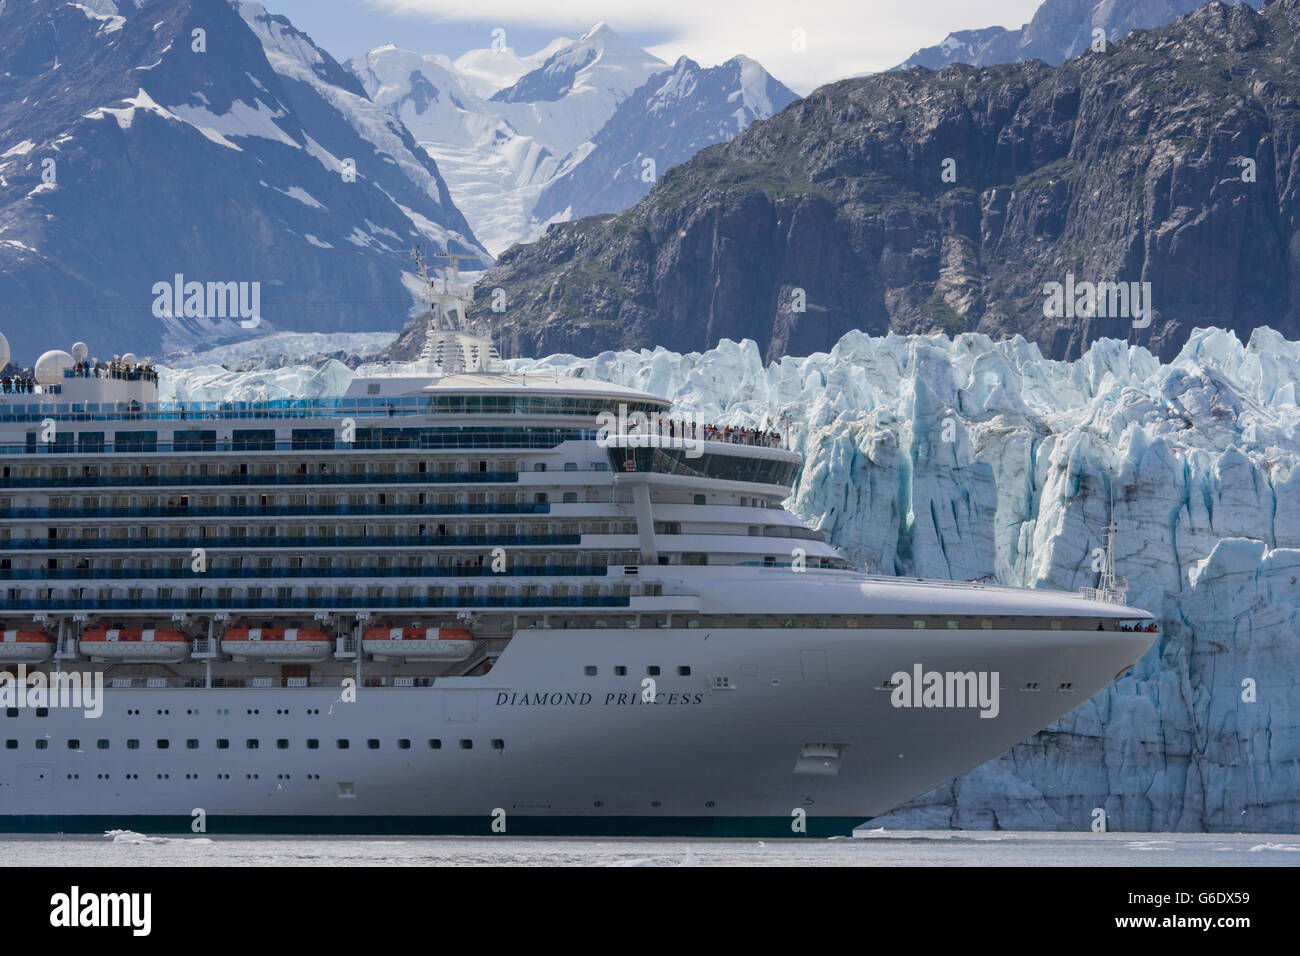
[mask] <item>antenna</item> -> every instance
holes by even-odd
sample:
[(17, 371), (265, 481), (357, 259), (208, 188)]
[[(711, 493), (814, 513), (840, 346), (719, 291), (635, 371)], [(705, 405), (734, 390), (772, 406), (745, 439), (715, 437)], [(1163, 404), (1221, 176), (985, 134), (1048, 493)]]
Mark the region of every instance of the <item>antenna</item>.
[(1094, 588), (1082, 588), (1081, 593), (1084, 597), (1103, 602), (1124, 605), (1127, 601), (1128, 583), (1126, 578), (1120, 579), (1115, 572), (1115, 536), (1118, 530), (1114, 515), (1114, 503), (1112, 490), (1110, 508), (1110, 520), (1105, 530), (1106, 546), (1098, 586)]

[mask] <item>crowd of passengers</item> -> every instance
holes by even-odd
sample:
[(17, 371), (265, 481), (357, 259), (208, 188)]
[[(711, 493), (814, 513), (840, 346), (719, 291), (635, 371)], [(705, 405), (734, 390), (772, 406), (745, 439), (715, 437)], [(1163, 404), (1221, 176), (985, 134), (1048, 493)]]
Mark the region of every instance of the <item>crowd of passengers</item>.
[[(697, 425), (696, 423), (660, 419), (652, 423), (657, 429), (654, 433), (671, 438), (694, 439), (771, 447), (780, 447), (781, 435), (774, 431), (770, 432), (736, 426)], [(629, 426), (629, 434), (636, 434), (640, 429), (639, 423), (634, 419)]]
[(101, 378), (122, 379), (135, 381), (140, 380), (157, 383), (158, 379), (158, 372), (152, 365), (128, 364), (115, 359), (106, 363), (97, 361), (85, 360), (75, 363), (72, 368), (73, 376), (84, 378)]
[(0, 381), (0, 389), (5, 393), (23, 393), (30, 394), (35, 392), (37, 383), (33, 378), (22, 376), (4, 376)]

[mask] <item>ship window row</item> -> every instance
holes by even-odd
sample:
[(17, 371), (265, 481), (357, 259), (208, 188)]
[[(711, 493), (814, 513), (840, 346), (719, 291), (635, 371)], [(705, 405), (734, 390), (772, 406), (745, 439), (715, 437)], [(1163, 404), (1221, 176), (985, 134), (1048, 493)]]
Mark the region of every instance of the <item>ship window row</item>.
[(698, 478), (758, 483), (792, 487), (800, 466), (798, 462), (754, 456), (705, 453), (695, 458), (690, 457), (686, 449), (642, 447), (637, 448), (611, 447), (608, 452), (612, 469), (617, 472), (649, 472)]
[[(595, 665), (584, 665), (584, 676), (594, 677), (599, 675), (599, 667)], [(679, 665), (676, 669), (677, 676), (690, 677), (693, 669), (688, 665)], [(645, 674), (652, 676), (661, 676), (661, 667), (657, 665), (647, 665)], [(616, 676), (628, 676), (628, 667), (624, 665), (615, 665), (613, 669)]]
[[(447, 514), (484, 513), (546, 513), (550, 510), (534, 508), (524, 492), (468, 489), (431, 492), (382, 491), (337, 493), (333, 492), (285, 492), (252, 490), (231, 493), (80, 495), (60, 494), (44, 496), (40, 507), (15, 505), (14, 497), (0, 495), (0, 517), (5, 519), (35, 517), (196, 517), (210, 515), (279, 517), (300, 512), (304, 515), (361, 513), (390, 510), (394, 513), (435, 514), (445, 510)], [(696, 505), (733, 506), (784, 511), (780, 502), (754, 497), (718, 495), (691, 494), (688, 502)], [(687, 497), (659, 488), (653, 498), (655, 505), (687, 504)], [(608, 503), (610, 499), (606, 487), (588, 487), (583, 490), (588, 503)]]
[[(365, 749), (374, 750), (384, 749), (385, 745), (380, 738), (366, 738)], [(400, 738), (392, 742), (397, 750), (412, 750), (412, 739)], [(34, 749), (41, 750), (49, 749), (50, 739), (45, 736), (32, 741)], [(307, 750), (321, 749), (321, 738), (309, 738), (302, 741)], [(66, 739), (66, 749), (73, 751), (83, 751), (81, 739)], [(347, 738), (337, 738), (334, 742), (335, 749), (350, 750), (352, 741)], [(215, 748), (220, 750), (231, 749), (231, 739), (218, 737), (215, 741)], [(292, 744), (289, 738), (276, 738), (275, 748), (281, 750), (292, 749)], [(100, 738), (95, 741), (95, 750), (111, 750), (111, 740)], [(460, 749), (474, 749), (474, 739), (461, 737), (457, 742)], [(185, 740), (185, 749), (192, 750), (201, 749), (200, 739), (191, 738)], [(244, 740), (244, 749), (260, 749), (260, 739), (250, 738)], [(501, 738), (492, 738), (489, 743), (490, 749), (503, 750), (506, 742)], [(141, 750), (141, 741), (137, 739), (126, 739), (125, 744), (128, 750)], [(170, 739), (157, 739), (155, 743), (155, 749), (163, 750), (170, 749)], [(5, 748), (10, 750), (19, 749), (20, 741), (9, 737), (5, 742)], [(442, 739), (428, 739), (428, 749), (442, 749)]]
[(661, 413), (671, 406), (665, 401), (626, 400), (622, 398), (499, 394), (441, 395), (428, 396), (360, 397), (227, 402), (163, 402), (19, 403), (6, 406), (0, 413), (0, 422), (38, 421), (46, 416), (75, 421), (129, 421), (144, 418), (169, 421), (330, 418), (353, 414), (371, 417), (437, 413), (456, 414), (543, 414), (595, 416), (603, 411), (618, 412), (623, 408), (644, 413)]
[[(13, 499), (0, 498), (0, 519), (96, 519), (129, 518), (194, 519), (208, 517), (272, 519), (288, 517), (319, 518), (330, 516), (428, 516), (549, 514), (549, 503), (537, 504), (520, 493), (458, 493), (440, 494), (396, 495), (391, 494), (319, 495), (183, 495), (165, 498), (147, 497), (132, 499), (125, 496), (76, 498), (53, 496), (39, 507), (13, 507)], [(587, 493), (588, 502), (609, 501), (592, 490)]]
[(294, 429), (287, 435), (278, 434), (276, 429), (233, 429), (228, 435), (212, 430), (179, 430), (161, 434), (156, 430), (82, 431), (58, 431), (43, 441), (36, 430), (27, 431), (25, 444), (0, 446), (0, 454), (93, 454), (190, 453), (337, 450), (525, 448), (551, 448), (570, 440), (595, 440), (595, 429), (520, 428), (460, 426), (456, 427), (395, 428), (357, 427), (351, 441), (344, 441), (341, 429)]
[[(252, 571), (272, 573), (277, 570), (329, 571), (336, 568), (358, 573), (369, 570), (419, 573), (421, 569), (474, 569), (486, 567), (490, 570), (494, 555), (490, 552), (474, 554), (430, 552), (416, 554), (334, 555), (328, 553), (283, 555), (231, 554), (216, 552), (206, 558), (206, 573)], [(91, 573), (107, 571), (140, 572), (162, 571), (191, 572), (193, 557), (102, 557), (96, 556), (36, 559), (26, 562), (0, 557), (0, 572), (30, 568), (46, 572), (70, 570)], [(562, 551), (530, 551), (505, 554), (505, 567), (542, 569), (586, 566), (603, 568), (609, 565), (636, 564), (640, 553), (633, 551), (593, 551), (573, 549)]]
[(388, 475), (433, 475), (459, 477), (496, 473), (515, 474), (525, 469), (525, 461), (516, 458), (496, 459), (479, 458), (449, 459), (369, 458), (363, 461), (348, 459), (312, 460), (289, 460), (279, 457), (270, 461), (224, 461), (196, 464), (187, 462), (157, 463), (60, 465), (42, 466), (0, 466), (0, 478), (50, 478), (95, 477), (118, 478), (143, 477), (175, 478), (196, 477), (216, 479), (228, 477), (272, 478), (317, 475), (376, 479)]

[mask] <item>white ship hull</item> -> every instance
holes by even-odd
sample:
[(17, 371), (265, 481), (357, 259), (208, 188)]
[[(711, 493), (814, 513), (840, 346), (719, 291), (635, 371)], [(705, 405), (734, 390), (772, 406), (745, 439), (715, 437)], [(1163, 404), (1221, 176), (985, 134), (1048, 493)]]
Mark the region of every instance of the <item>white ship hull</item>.
[[(0, 769), (0, 829), (78, 830), (130, 824), (186, 830), (194, 809), (204, 810), (208, 832), (493, 832), (494, 812), (511, 833), (651, 832), (788, 834), (801, 809), (811, 832), (845, 831), (995, 756), (1082, 702), (1142, 656), (1155, 635), (1123, 632), (985, 631), (977, 645), (962, 631), (700, 630), (670, 629), (650, 635), (636, 631), (530, 631), (519, 634), (486, 677), (440, 679), (431, 688), (361, 687), (352, 704), (334, 687), (283, 689), (110, 689), (103, 717), (89, 721), (79, 711), (51, 709), (43, 718), (26, 709), (4, 723), (6, 735), (20, 737), (23, 756)], [(919, 662), (938, 671), (997, 671), (1000, 682), (1000, 712), (986, 719), (974, 708), (896, 708), (882, 682)], [(690, 662), (692, 677), (666, 672), (656, 683), (656, 704), (643, 703), (639, 675), (652, 662)], [(800, 761), (805, 747), (835, 744), (839, 759)], [(27, 736), (49, 735), (51, 748), (33, 755)], [(574, 662), (590, 662), (599, 670), (590, 678)], [(142, 741), (139, 751), (124, 751), (127, 737)], [(110, 751), (95, 750), (98, 737), (111, 740)], [(229, 750), (214, 750), (218, 737), (230, 740)], [(80, 740), (79, 750), (67, 750), (64, 739)], [(619, 663), (633, 676), (613, 677)]]

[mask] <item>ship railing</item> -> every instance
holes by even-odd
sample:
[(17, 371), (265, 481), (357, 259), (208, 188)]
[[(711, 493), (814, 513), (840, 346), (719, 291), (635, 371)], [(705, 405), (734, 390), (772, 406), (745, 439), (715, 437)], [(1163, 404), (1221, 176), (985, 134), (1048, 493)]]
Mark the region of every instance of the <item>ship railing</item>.
[(1127, 601), (1127, 588), (1103, 588), (1081, 587), (1079, 591), (1080, 596), (1088, 600), (1093, 601), (1124, 606)]
[[(260, 677), (213, 677), (211, 688), (284, 689), (338, 687), (338, 682), (316, 678), (281, 676)], [(111, 689), (202, 689), (207, 686), (204, 677), (186, 677), (164, 676), (160, 677), (110, 677), (105, 679), (105, 686)], [(399, 680), (412, 680), (413, 684), (393, 684), (393, 678), (379, 678), (367, 679), (366, 686), (431, 686), (432, 677), (399, 678)], [(387, 683), (372, 684), (371, 680), (383, 680)]]
[(176, 611), (247, 611), (292, 609), (315, 610), (357, 610), (390, 609), (408, 610), (493, 608), (498, 609), (627, 608), (629, 600), (627, 595), (565, 596), (446, 597), (434, 598), (412, 595), (408, 597), (298, 598), (218, 598), (184, 599), (63, 597), (46, 599), (8, 599), (0, 596), (0, 611), (83, 612), (103, 610)]
[[(538, 566), (520, 565), (493, 572), (490, 560), (482, 565), (365, 567), (357, 568), (338, 567), (264, 568), (241, 567), (237, 568), (211, 566), (208, 573), (212, 579), (325, 578), (481, 578), (494, 579), (520, 577), (605, 577), (609, 574), (607, 565)], [(195, 573), (185, 568), (97, 568), (78, 569), (0, 569), (0, 581), (15, 580), (161, 580), (192, 579)]]

